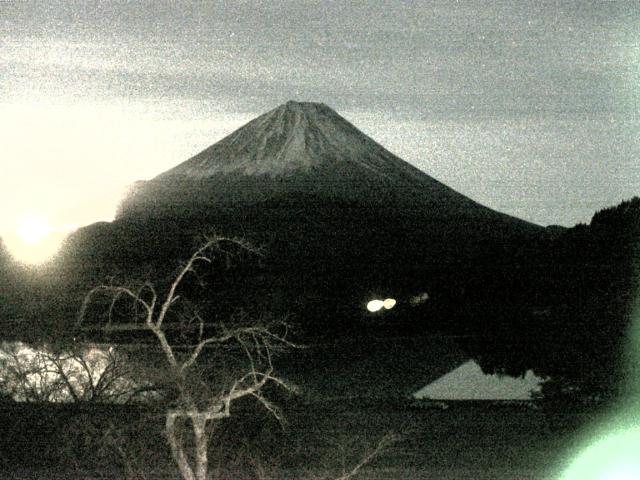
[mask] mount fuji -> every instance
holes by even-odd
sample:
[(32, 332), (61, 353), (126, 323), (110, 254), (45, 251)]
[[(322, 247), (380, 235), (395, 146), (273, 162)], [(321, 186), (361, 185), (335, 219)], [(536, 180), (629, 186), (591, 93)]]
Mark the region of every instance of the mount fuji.
[(147, 182), (139, 182), (121, 206), (120, 216), (139, 215), (183, 215), (188, 211), (210, 212), (214, 207), (239, 207), (276, 199), (290, 203), (337, 203), (360, 207), (404, 209), (418, 209), (433, 216), (503, 216), (483, 207), (429, 176), (393, 154), (360, 131), (332, 109), (321, 103), (303, 103), (290, 101), (258, 117), (195, 156)]

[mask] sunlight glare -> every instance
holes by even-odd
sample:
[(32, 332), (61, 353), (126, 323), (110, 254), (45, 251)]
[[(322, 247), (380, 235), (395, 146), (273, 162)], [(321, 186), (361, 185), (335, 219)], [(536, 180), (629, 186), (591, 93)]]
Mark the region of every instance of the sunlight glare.
[(43, 263), (52, 257), (59, 249), (67, 234), (76, 228), (76, 225), (69, 225), (59, 228), (54, 228), (50, 224), (42, 215), (31, 214), (22, 215), (16, 220), (14, 229), (2, 234), (3, 239), (8, 249), (15, 260), (24, 264), (31, 265), (38, 265)]
[(26, 243), (32, 245), (42, 242), (51, 232), (51, 228), (48, 222), (43, 217), (32, 215), (21, 218), (16, 229), (19, 237)]
[(640, 440), (640, 429), (637, 428), (615, 433), (594, 443), (577, 457), (562, 477), (562, 480), (628, 480), (640, 478), (640, 457), (637, 450)]

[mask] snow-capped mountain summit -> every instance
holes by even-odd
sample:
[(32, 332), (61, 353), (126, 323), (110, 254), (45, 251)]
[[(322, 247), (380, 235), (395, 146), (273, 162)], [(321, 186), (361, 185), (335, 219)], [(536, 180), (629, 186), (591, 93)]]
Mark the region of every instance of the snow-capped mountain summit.
[(193, 157), (147, 182), (141, 182), (122, 206), (121, 214), (172, 211), (188, 208), (247, 205), (285, 197), (291, 199), (337, 202), (367, 206), (429, 208), (440, 213), (483, 210), (489, 211), (391, 153), (326, 105), (319, 103), (289, 101), (251, 121), (221, 140)]
[(225, 138), (183, 163), (164, 173), (159, 177), (184, 176), (195, 178), (207, 178), (219, 174), (240, 173), (246, 175), (286, 176), (298, 172), (309, 173), (313, 170), (337, 167), (347, 163), (351, 168), (364, 169), (381, 176), (398, 176), (398, 169), (408, 177), (419, 178), (422, 174), (383, 148), (326, 105), (318, 103), (290, 101), (251, 121)]

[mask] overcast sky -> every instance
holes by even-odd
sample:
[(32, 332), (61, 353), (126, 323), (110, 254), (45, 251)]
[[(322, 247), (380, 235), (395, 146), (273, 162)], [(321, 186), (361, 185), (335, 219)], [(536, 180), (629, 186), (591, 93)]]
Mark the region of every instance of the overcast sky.
[(352, 2), (253, 1), (243, 2), (79, 2), (51, 1), (0, 2), (0, 235), (10, 230), (18, 217), (30, 211), (45, 216), (58, 227), (111, 218), (127, 183), (151, 177), (188, 158), (250, 119), (290, 99), (324, 102), (394, 153), (462, 193), (490, 207), (543, 225), (588, 222), (594, 211), (640, 194), (640, 120), (637, 115), (640, 83), (640, 2), (543, 1), (411, 2), (388, 1)]

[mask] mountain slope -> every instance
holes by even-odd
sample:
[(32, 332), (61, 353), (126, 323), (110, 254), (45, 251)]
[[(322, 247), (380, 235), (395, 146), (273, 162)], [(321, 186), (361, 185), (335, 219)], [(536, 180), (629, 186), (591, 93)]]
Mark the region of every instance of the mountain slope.
[[(430, 187), (434, 189), (449, 190), (445, 186), (428, 177), (422, 172), (390, 153), (324, 104), (289, 102), (255, 119), (194, 157), (159, 176), (159, 180), (180, 176), (195, 178), (209, 178), (219, 174), (241, 174), (249, 176), (291, 177), (297, 174), (317, 174), (337, 169), (341, 171), (351, 171), (353, 175), (361, 175), (397, 185)], [(345, 181), (336, 175), (336, 182)], [(323, 187), (330, 188), (326, 183)]]
[(479, 205), (392, 154), (324, 104), (289, 102), (255, 119), (190, 159), (147, 182), (140, 182), (121, 207), (120, 216), (141, 215), (184, 215), (187, 210), (209, 211), (213, 207), (233, 207), (251, 205), (278, 199), (287, 203), (334, 202), (362, 207), (429, 209), (435, 216), (483, 215), (496, 216), (495, 212)]

